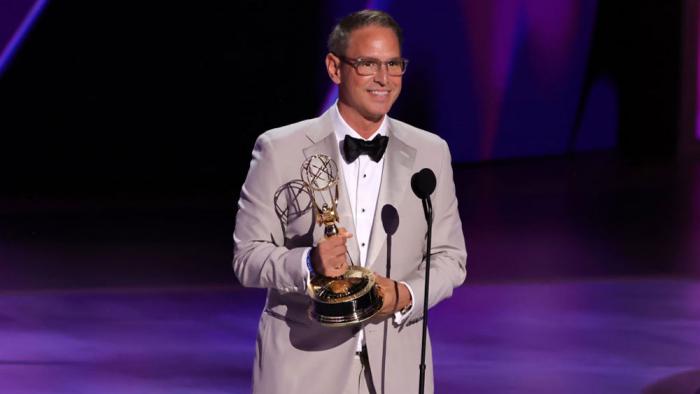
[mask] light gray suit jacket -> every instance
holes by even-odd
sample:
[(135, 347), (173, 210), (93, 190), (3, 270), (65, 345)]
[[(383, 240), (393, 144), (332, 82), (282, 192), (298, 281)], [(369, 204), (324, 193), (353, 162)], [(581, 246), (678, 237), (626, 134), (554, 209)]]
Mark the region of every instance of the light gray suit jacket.
[[(321, 152), (339, 163), (338, 146), (329, 111), (322, 116), (266, 132), (257, 138), (249, 171), (241, 191), (234, 235), (234, 270), (242, 286), (268, 288), (265, 310), (260, 318), (253, 377), (253, 390), (257, 393), (314, 393), (327, 392), (351, 385), (349, 373), (353, 361), (358, 328), (328, 328), (310, 320), (307, 314), (309, 299), (305, 292), (305, 270), (302, 259), (305, 248), (314, 245), (323, 235), (322, 228), (315, 223), (310, 199), (300, 183), (300, 166), (307, 157)], [(432, 244), (429, 307), (450, 296), (454, 288), (463, 283), (466, 275), (466, 252), (455, 192), (449, 149), (445, 141), (435, 135), (390, 118), (388, 125), (389, 140), (367, 256), (368, 268), (384, 276), (409, 283), (415, 295), (412, 313), (402, 325), (396, 326), (391, 319), (363, 325), (375, 387), (382, 393), (417, 392), (420, 357), (421, 325), (424, 296), (424, 261), (427, 227), (420, 201), (409, 187), (412, 174), (426, 167), (432, 169), (437, 176), (437, 186), (432, 198), (434, 217)], [(341, 226), (355, 233), (348, 196), (341, 182), (338, 208)], [(426, 392), (433, 392), (432, 357), (428, 340)], [(359, 247), (355, 238), (350, 238), (347, 245), (352, 261), (359, 262)]]

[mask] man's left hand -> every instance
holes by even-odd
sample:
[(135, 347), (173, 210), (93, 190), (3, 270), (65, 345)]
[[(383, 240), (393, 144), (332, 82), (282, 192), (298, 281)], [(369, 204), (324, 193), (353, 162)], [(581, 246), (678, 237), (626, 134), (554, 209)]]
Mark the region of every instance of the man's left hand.
[(383, 299), (383, 305), (381, 309), (377, 314), (377, 317), (381, 319), (391, 316), (396, 312), (402, 310), (411, 304), (411, 297), (408, 288), (403, 284), (375, 273), (376, 282)]

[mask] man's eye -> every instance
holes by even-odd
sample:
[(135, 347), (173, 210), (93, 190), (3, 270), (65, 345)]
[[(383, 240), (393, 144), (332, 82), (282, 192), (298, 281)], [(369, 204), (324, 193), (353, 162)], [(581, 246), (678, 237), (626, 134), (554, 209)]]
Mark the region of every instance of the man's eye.
[(371, 60), (363, 60), (360, 62), (360, 66), (365, 67), (373, 68), (372, 67), (377, 63)]

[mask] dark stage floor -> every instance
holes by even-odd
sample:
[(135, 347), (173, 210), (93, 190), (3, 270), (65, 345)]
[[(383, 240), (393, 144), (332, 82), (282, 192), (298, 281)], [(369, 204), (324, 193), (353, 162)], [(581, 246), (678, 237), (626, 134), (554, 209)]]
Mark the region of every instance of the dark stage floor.
[[(700, 281), (669, 279), (597, 280), (550, 283), (472, 285), (460, 287), (452, 298), (432, 310), (431, 323), (438, 393), (587, 393), (697, 393), (700, 386)], [(261, 290), (241, 289), (199, 288), (195, 289), (89, 290), (0, 293), (0, 393), (57, 393), (198, 393), (249, 393), (257, 319), (265, 297)]]

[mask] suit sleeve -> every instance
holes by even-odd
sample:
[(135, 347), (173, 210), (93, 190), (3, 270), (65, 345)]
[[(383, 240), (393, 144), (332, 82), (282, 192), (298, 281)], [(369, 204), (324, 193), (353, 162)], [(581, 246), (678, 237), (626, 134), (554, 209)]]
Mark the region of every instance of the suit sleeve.
[(289, 249), (283, 246), (284, 238), (283, 229), (275, 210), (274, 198), (276, 187), (282, 184), (281, 173), (276, 167), (282, 164), (276, 158), (273, 145), (266, 134), (262, 134), (256, 141), (249, 170), (241, 191), (239, 200), (234, 233), (233, 269), (240, 283), (245, 287), (275, 288), (283, 292), (304, 292), (306, 274), (302, 260), (306, 248), (297, 248)]
[[(440, 166), (436, 175), (437, 179), (436, 190), (431, 199), (433, 210), (433, 224), (432, 229), (430, 283), (428, 302), (429, 308), (452, 295), (454, 288), (462, 284), (466, 277), (466, 263), (467, 255), (461, 221), (459, 215), (451, 162), (451, 156), (447, 145), (443, 140)], [(416, 321), (422, 318), (425, 292), (425, 258), (420, 264), (418, 270), (404, 280), (414, 291), (413, 307), (408, 322)]]

